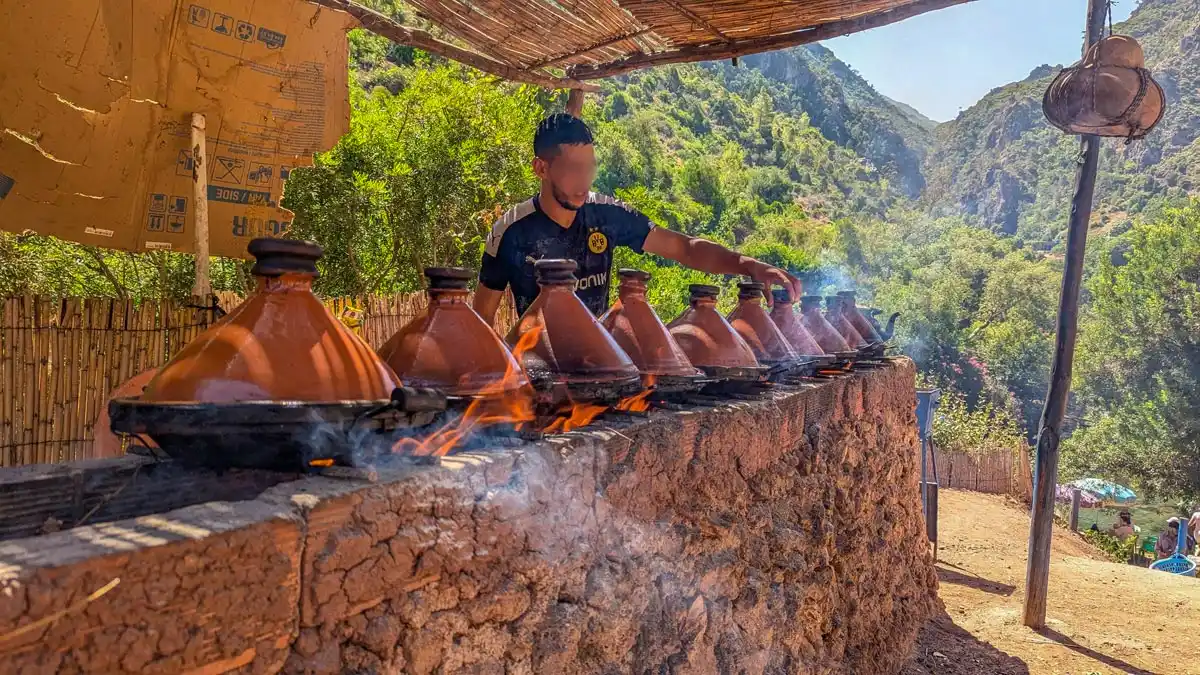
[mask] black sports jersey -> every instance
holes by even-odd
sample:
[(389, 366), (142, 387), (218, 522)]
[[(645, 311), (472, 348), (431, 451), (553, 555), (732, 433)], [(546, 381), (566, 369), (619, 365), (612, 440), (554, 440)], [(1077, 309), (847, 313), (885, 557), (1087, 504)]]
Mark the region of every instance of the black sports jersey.
[(587, 201), (576, 213), (575, 219), (569, 228), (562, 227), (541, 210), (536, 196), (512, 208), (497, 221), (488, 235), (480, 273), (480, 284), (498, 292), (512, 286), (518, 315), (524, 312), (540, 292), (535, 280), (534, 265), (535, 260), (563, 258), (578, 262), (576, 294), (597, 317), (608, 308), (613, 246), (626, 246), (641, 254), (646, 237), (654, 226), (647, 216), (611, 197), (590, 193)]

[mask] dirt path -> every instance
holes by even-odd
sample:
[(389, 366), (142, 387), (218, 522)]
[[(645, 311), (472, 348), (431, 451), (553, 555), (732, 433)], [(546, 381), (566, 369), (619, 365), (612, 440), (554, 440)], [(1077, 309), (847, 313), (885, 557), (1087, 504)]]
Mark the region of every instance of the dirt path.
[(1157, 675), (1200, 675), (1200, 581), (1107, 562), (1077, 536), (1057, 527), (1054, 534), (1047, 629), (1036, 633), (1021, 624), (1029, 517), (1024, 509), (998, 496), (943, 489), (940, 495), (938, 572), (946, 613), (927, 626), (903, 675), (943, 674), (1021, 674), (1089, 675), (1095, 673), (1153, 673)]

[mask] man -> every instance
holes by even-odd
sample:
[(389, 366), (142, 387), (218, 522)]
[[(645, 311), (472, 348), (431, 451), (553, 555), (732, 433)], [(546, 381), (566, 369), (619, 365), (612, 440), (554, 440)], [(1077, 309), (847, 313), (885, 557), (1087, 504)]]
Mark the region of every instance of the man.
[(571, 258), (579, 264), (576, 294), (595, 316), (603, 313), (608, 306), (613, 248), (620, 246), (665, 257), (692, 268), (714, 274), (744, 275), (766, 284), (786, 287), (798, 298), (802, 287), (797, 279), (785, 271), (730, 250), (716, 243), (654, 226), (648, 217), (618, 200), (590, 191), (597, 171), (592, 135), (584, 122), (568, 114), (554, 114), (540, 124), (535, 135), (533, 168), (541, 183), (539, 194), (509, 210), (495, 223), (487, 239), (473, 308), (491, 324), (507, 287), (512, 287), (518, 313), (523, 313), (538, 294), (533, 262), (545, 258)]
[(1109, 534), (1119, 540), (1123, 540), (1129, 537), (1137, 535), (1137, 529), (1132, 523), (1132, 514), (1128, 511), (1121, 511), (1118, 515), (1118, 521), (1109, 528)]

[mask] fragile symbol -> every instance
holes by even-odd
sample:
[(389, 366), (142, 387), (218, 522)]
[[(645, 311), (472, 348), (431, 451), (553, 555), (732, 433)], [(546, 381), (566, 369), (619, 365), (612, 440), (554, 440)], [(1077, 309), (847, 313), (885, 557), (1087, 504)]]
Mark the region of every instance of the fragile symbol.
[(220, 156), (216, 156), (217, 162), (215, 166), (213, 180), (217, 181), (237, 184), (241, 184), (244, 170), (245, 163), (242, 159)]
[(235, 37), (240, 40), (246, 42), (252, 41), (254, 36), (255, 26), (245, 21), (239, 21), (236, 28)]
[(212, 28), (213, 31), (227, 36), (232, 34), (233, 28), (233, 19), (231, 16), (219, 13), (215, 13)]
[(196, 5), (191, 5), (189, 9), (189, 22), (194, 25), (207, 28), (210, 20), (210, 11), (204, 7)]
[(152, 213), (162, 213), (166, 211), (166, 194), (152, 193), (150, 200), (149, 211)]

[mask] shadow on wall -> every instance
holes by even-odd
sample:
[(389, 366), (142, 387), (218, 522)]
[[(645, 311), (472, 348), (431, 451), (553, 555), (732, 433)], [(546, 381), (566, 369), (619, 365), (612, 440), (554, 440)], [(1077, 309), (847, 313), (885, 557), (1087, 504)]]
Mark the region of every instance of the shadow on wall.
[(985, 673), (992, 675), (1029, 675), (1030, 671), (1024, 661), (999, 650), (987, 643), (981, 641), (964, 629), (957, 626), (944, 609), (922, 628), (912, 655), (900, 675), (978, 675)]

